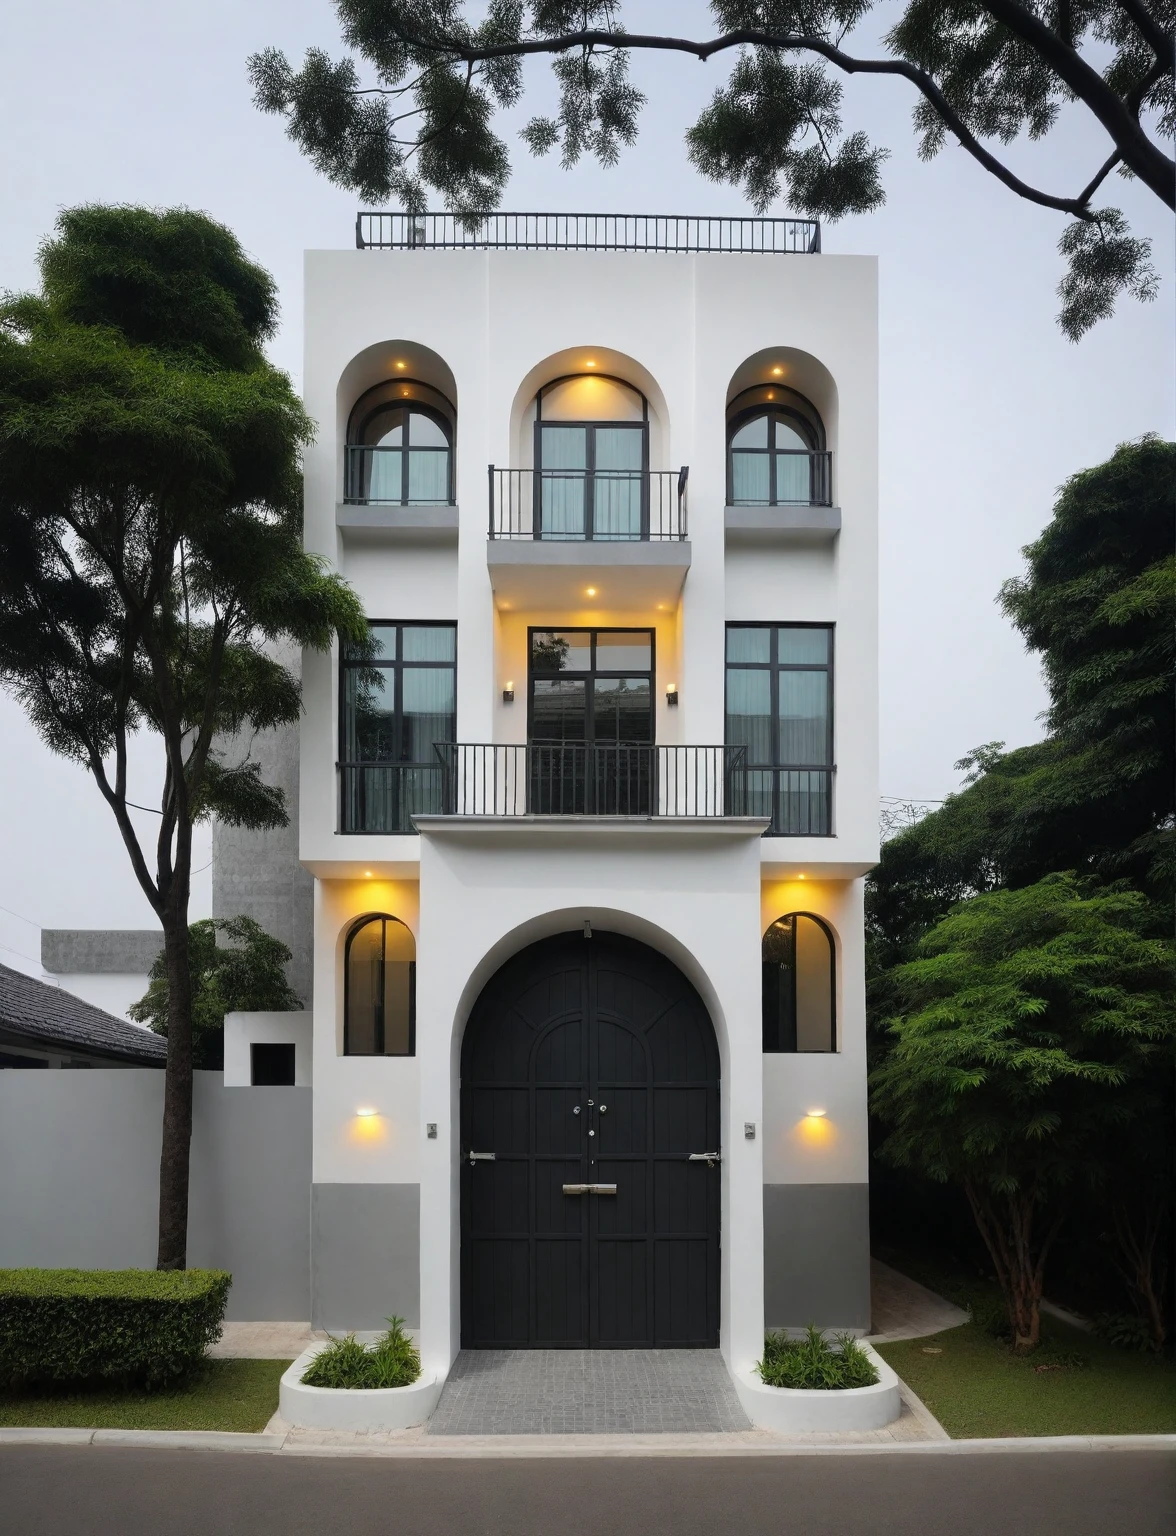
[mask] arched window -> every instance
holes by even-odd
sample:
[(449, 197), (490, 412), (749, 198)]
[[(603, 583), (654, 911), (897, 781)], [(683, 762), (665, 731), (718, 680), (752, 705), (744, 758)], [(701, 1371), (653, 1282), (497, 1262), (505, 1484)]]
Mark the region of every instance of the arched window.
[(591, 374), (560, 379), (542, 387), (536, 398), (534, 461), (536, 471), (539, 536), (547, 539), (629, 541), (648, 537), (647, 475), (649, 452), (649, 416), (646, 398), (638, 389), (610, 376)]
[(762, 991), (763, 1049), (764, 1053), (801, 1052), (827, 1052), (836, 1051), (835, 990), (835, 948), (832, 933), (823, 920), (809, 913), (793, 913), (777, 919), (768, 929), (762, 941)]
[(813, 405), (798, 393), (780, 386), (759, 386), (740, 393), (728, 410), (728, 504), (733, 505), (826, 505), (830, 499), (829, 469), (823, 425)]
[(406, 505), (451, 504), (454, 500), (453, 455), (455, 411), (440, 392), (418, 381), (396, 379), (367, 391), (353, 409), (348, 428), (346, 501)]
[(415, 942), (411, 931), (396, 918), (380, 914), (361, 919), (348, 934), (345, 951), (344, 1055), (411, 1056), (415, 1054)]

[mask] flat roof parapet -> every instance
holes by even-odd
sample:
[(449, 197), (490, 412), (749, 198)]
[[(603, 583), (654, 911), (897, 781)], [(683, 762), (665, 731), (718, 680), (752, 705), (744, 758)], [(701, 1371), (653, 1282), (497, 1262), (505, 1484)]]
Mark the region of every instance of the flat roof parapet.
[(569, 213), (493, 213), (466, 222), (454, 214), (359, 211), (356, 220), (357, 249), (516, 249), (613, 250), (690, 253), (818, 254), (821, 249), (820, 222), (813, 219)]

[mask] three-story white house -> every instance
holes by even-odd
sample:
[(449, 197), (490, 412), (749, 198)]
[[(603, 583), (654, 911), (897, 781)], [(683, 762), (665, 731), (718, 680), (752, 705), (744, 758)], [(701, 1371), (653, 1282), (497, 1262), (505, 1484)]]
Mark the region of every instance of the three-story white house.
[(307, 254), (305, 400), (321, 431), (306, 461), (305, 544), (354, 585), (372, 624), (375, 655), (306, 656), (299, 792), (299, 858), (314, 877), (312, 1290), (316, 1325), (373, 1328), (394, 1312), (418, 1326), (426, 1369), (443, 1376), (459, 1348), (718, 1346), (736, 1371), (760, 1358), (764, 1326), (869, 1328), (863, 877), (877, 858), (877, 376), (875, 260), (821, 254), (817, 226), (797, 221), (495, 216), (469, 235), (442, 216), (361, 215), (359, 249)]

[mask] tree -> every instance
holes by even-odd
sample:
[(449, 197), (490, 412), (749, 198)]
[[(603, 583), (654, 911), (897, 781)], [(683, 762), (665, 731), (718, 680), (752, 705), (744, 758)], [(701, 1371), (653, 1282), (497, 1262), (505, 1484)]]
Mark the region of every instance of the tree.
[[(302, 548), (300, 450), (313, 431), (288, 381), (261, 353), (278, 313), (272, 279), (245, 257), (231, 232), (199, 213), (91, 206), (65, 211), (40, 252), (42, 294), (8, 299), (0, 307), (0, 674), (52, 750), (85, 765), (114, 816), (138, 881), (162, 926), (168, 991), (168, 1044), (161, 1154), (158, 1265), (185, 1267), (193, 1052), (193, 1006), (188, 930), (193, 825), (209, 817), (260, 829), (285, 823), (283, 799), (248, 758), (226, 762), (217, 745), (244, 727), (256, 732), (299, 719), (299, 682), (267, 649), (275, 641), (326, 650), (337, 632), (357, 646), (367, 644), (367, 628), (355, 594)], [(159, 736), (165, 759), (154, 850), (141, 842), (130, 817), (128, 741), (140, 729)]]
[[(292, 954), (286, 945), (269, 935), (254, 919), (241, 915), (231, 918), (200, 920), (188, 926), (188, 949), (192, 994), (191, 1012), (194, 1068), (223, 1069), (223, 1028), (225, 1014), (231, 1011), (291, 1011), (303, 1006), (287, 980), (285, 968)], [(167, 1038), (168, 1030), (169, 992), (166, 956), (162, 951), (151, 968), (147, 993), (129, 1009), (130, 1016)], [(220, 936), (229, 942), (218, 943)]]
[(1016, 1349), (1036, 1347), (1046, 1263), (1063, 1216), (1056, 1199), (1079, 1185), (1100, 1142), (1135, 1131), (1152, 1103), (1154, 1083), (1176, 1067), (1173, 943), (1153, 935), (1154, 915), (1144, 896), (1122, 886), (1100, 887), (1069, 874), (1056, 874), (1018, 891), (996, 890), (960, 904), (921, 940), (918, 958), (899, 967), (892, 978), (901, 1010), (891, 1023), (892, 1048), (871, 1074), (871, 1106), (888, 1129), (880, 1155), (939, 1182), (957, 1181), (963, 1189), (1004, 1295)]
[[(592, 153), (606, 167), (636, 138), (644, 96), (630, 81), (633, 50), (671, 51), (705, 61), (738, 51), (732, 73), (686, 136), (690, 160), (708, 178), (741, 186), (761, 214), (784, 195), (794, 211), (829, 220), (874, 209), (885, 200), (880, 171), (888, 153), (860, 130), (843, 132), (841, 75), (872, 74), (900, 78), (917, 94), (913, 120), (922, 159), (934, 158), (950, 137), (1014, 194), (1072, 218), (1058, 242), (1069, 267), (1059, 287), (1061, 329), (1075, 340), (1112, 311), (1119, 293), (1150, 300), (1156, 289), (1148, 241), (1133, 237), (1120, 210), (1093, 202), (1111, 172), (1135, 178), (1170, 209), (1176, 204), (1176, 171), (1159, 141), (1176, 134), (1175, 0), (907, 0), (876, 58), (851, 53), (852, 35), (878, 19), (876, 0), (709, 0), (718, 36), (705, 41), (625, 32), (621, 0), (489, 0), (482, 23), (473, 25), (461, 0), (333, 0), (351, 56), (337, 62), (313, 48), (297, 73), (276, 48), (253, 55), (248, 64), (258, 107), (285, 116), (290, 137), (331, 180), (370, 201), (396, 196), (410, 212), (423, 211), (430, 186), (469, 224), (496, 207), (510, 175), (510, 151), (492, 128), (495, 111), (521, 99), (523, 59), (551, 54), (560, 102), (557, 118), (532, 118), (521, 134), (533, 154), (560, 149), (565, 167)], [(1019, 178), (998, 151), (1022, 134), (1038, 140), (1054, 129), (1065, 106), (1084, 109), (1107, 133), (1109, 153), (1081, 188), (1051, 193)], [(356, 60), (367, 66), (373, 83), (362, 84)]]

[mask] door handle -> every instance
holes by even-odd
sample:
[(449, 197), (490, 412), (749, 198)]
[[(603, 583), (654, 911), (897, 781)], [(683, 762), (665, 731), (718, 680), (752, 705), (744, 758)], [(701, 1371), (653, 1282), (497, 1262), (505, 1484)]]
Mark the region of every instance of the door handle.
[(687, 1160), (694, 1162), (705, 1162), (708, 1167), (713, 1167), (717, 1162), (721, 1162), (721, 1154), (717, 1152), (690, 1153)]
[(496, 1160), (496, 1154), (492, 1152), (480, 1152), (471, 1150), (467, 1155), (471, 1166), (478, 1161), (492, 1161)]
[(617, 1192), (617, 1184), (599, 1184), (595, 1183), (569, 1184), (565, 1183), (562, 1187), (562, 1192), (566, 1195), (576, 1195), (591, 1194), (616, 1196)]

